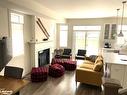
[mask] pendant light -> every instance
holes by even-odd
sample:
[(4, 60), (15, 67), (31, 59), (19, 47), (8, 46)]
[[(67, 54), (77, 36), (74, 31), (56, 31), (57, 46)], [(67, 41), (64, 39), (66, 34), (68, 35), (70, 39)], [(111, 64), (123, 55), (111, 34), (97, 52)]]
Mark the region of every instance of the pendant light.
[(122, 3), (123, 3), (122, 16), (121, 21), (121, 25), (120, 34), (119, 32), (118, 37), (123, 37), (124, 36), (122, 32), (123, 21), (124, 11), (124, 5), (127, 1), (123, 1)]
[(117, 33), (114, 35), (117, 36), (118, 31), (119, 19), (119, 13), (120, 9), (118, 7), (117, 12), (116, 23), (116, 27)]

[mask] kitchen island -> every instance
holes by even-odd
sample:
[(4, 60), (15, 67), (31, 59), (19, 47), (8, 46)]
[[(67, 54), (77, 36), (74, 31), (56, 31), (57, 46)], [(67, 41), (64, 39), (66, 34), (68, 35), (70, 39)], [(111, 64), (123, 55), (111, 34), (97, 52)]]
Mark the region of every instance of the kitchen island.
[(105, 66), (105, 76), (108, 77), (116, 79), (120, 81), (122, 86), (123, 86), (123, 88), (127, 87), (127, 55), (119, 55), (118, 53), (104, 52), (103, 53), (104, 60)]

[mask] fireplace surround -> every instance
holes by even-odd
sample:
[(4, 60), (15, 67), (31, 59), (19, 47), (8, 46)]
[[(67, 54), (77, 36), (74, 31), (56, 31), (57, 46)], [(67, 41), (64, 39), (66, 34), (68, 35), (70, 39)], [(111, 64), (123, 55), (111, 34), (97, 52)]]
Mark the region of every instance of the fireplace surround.
[[(50, 51), (49, 52), (49, 59), (48, 58), (48, 57), (43, 59), (47, 59), (50, 61), (47, 62), (50, 63), (51, 61), (53, 49), (53, 41), (43, 41), (41, 42), (29, 42), (30, 46), (31, 60), (31, 67), (37, 67), (41, 66), (46, 65), (46, 63), (42, 65), (43, 64), (39, 64), (39, 59), (41, 62), (42, 60), (40, 60), (38, 55), (39, 55), (40, 52)], [(42, 63), (44, 63), (43, 61)]]
[(50, 48), (47, 49), (43, 50), (42, 50), (38, 52), (38, 66), (41, 67), (50, 63)]

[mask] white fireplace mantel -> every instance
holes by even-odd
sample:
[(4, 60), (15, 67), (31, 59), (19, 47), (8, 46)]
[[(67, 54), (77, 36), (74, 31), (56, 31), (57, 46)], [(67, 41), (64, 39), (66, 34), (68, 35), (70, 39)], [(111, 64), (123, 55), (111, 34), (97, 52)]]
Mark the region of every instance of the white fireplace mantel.
[(49, 48), (50, 50), (50, 62), (51, 62), (53, 47), (53, 41), (43, 41), (41, 42), (28, 42), (30, 46), (31, 54), (31, 61), (32, 67), (38, 67), (38, 52)]

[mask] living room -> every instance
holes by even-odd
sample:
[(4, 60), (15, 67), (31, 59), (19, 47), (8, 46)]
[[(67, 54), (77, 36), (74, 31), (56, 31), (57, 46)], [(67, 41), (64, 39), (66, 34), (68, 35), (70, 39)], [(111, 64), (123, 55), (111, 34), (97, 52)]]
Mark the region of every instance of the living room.
[[(2, 0), (4, 1), (0, 1), (0, 27), (1, 25), (0, 34), (0, 40), (4, 37), (10, 38), (12, 42), (11, 58), (7, 64), (5, 65), (10, 66), (19, 67), (23, 68), (23, 74), (22, 76), (24, 77), (31, 72), (32, 68), (33, 67), (37, 67), (39, 66), (38, 61), (38, 52), (48, 49), (50, 50), (50, 63), (52, 60), (53, 54), (55, 49), (66, 48), (71, 48), (72, 50), (72, 56), (74, 57), (77, 52), (78, 49), (83, 48), (87, 50), (86, 55), (87, 56), (92, 55), (96, 55), (101, 52), (101, 50), (105, 47), (105, 43), (108, 42), (111, 46), (112, 49), (117, 50), (122, 48), (120, 48), (122, 45), (123, 50), (121, 50), (121, 53), (127, 54), (126, 45), (125, 41), (121, 42), (121, 38), (118, 43), (118, 41), (116, 35), (117, 33), (112, 34), (113, 38), (109, 32), (109, 38), (105, 38), (105, 25), (110, 25), (117, 24), (121, 25), (121, 17), (122, 3), (121, 1), (117, 2), (113, 1), (117, 4), (115, 5), (114, 3), (114, 8), (110, 9), (104, 9), (104, 12), (101, 12), (98, 8), (100, 7), (98, 6), (103, 7), (102, 5), (97, 6), (95, 2), (91, 4), (91, 2), (87, 2), (89, 5), (94, 6), (89, 9), (93, 10), (95, 6), (99, 10), (95, 11), (97, 12), (91, 11), (91, 15), (87, 10), (83, 16), (83, 12), (85, 11), (81, 11), (81, 13), (76, 12), (74, 13), (69, 13), (74, 15), (74, 17), (71, 15), (67, 17), (67, 15), (65, 18), (64, 12), (62, 9), (57, 8), (59, 12), (63, 11), (63, 14), (55, 14), (58, 13), (51, 10), (40, 4), (41, 1), (39, 0), (37, 2), (33, 0), (29, 1), (25, 0), (20, 1), (6, 0)], [(45, 34), (38, 24), (38, 17), (41, 21), (41, 22), (49, 35), (50, 36), (45, 35)], [(74, 79), (74, 72), (66, 72), (70, 74), (65, 76), (63, 77), (73, 76), (70, 78)], [(63, 26), (68, 27), (63, 31), (67, 33), (62, 34), (60, 26)], [(125, 17), (124, 16), (123, 25), (127, 24), (127, 18)], [(117, 8), (121, 8), (118, 15), (118, 19), (117, 16)], [(4, 75), (4, 69), (2, 68), (0, 75)], [(75, 88), (71, 89), (68, 95), (75, 95), (71, 93), (71, 90), (75, 90)], [(38, 88), (41, 84), (40, 82), (38, 85), (34, 85), (32, 84), (34, 86), (38, 86), (34, 88)], [(25, 94), (24, 90), (22, 95), (30, 95), (29, 93)], [(109, 6), (108, 4), (112, 5), (109, 0), (107, 5), (105, 6)], [(79, 38), (83, 39), (81, 43), (80, 40), (75, 38)], [(106, 12), (110, 10), (111, 10), (107, 16)], [(75, 81), (73, 81), (74, 84), (70, 84), (74, 86), (75, 86)], [(87, 5), (85, 10), (89, 8), (89, 6)], [(125, 30), (124, 34), (126, 34), (126, 27), (125, 25)], [(61, 95), (66, 94), (68, 94), (66, 93), (62, 93), (61, 91)], [(46, 95), (54, 95), (50, 93)], [(98, 3), (103, 5), (103, 2)], [(65, 83), (61, 84), (64, 87)], [(42, 2), (46, 5), (48, 3)], [(15, 34), (17, 30), (19, 33)], [(126, 38), (126, 35), (124, 35), (124, 38)], [(93, 87), (94, 90), (97, 87)], [(62, 86), (61, 87), (61, 89), (64, 89)], [(50, 6), (51, 3), (48, 2)], [(79, 4), (84, 5), (79, 2)], [(76, 5), (76, 2), (73, 4)], [(76, 9), (79, 11), (79, 8)], [(123, 15), (126, 16), (126, 13)], [(88, 85), (88, 88), (86, 87), (87, 90), (89, 87)], [(60, 78), (59, 80), (56, 82), (59, 82)], [(46, 82), (50, 82), (49, 80)], [(80, 95), (82, 94), (78, 94), (76, 95)], [(37, 94), (40, 95), (42, 94)], [(96, 94), (99, 95), (101, 94)]]

